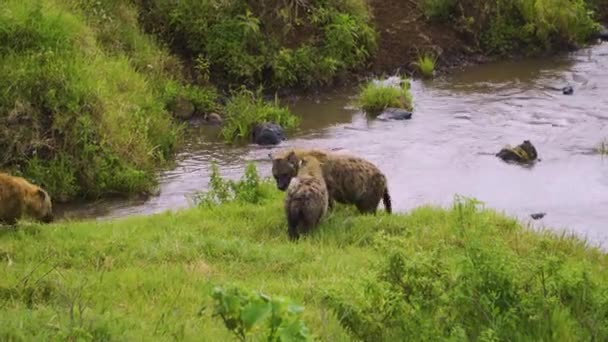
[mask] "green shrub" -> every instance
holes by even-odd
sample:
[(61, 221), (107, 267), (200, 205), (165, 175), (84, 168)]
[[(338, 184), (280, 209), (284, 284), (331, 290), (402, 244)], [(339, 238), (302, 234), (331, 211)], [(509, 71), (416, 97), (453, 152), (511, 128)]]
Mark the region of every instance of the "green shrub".
[(427, 19), (433, 19), (441, 21), (449, 20), (451, 15), (455, 9), (455, 7), (457, 0), (422, 0), (421, 4), (422, 8), (424, 14)]
[(418, 69), (420, 73), (423, 77), (429, 78), (433, 77), (437, 59), (437, 57), (435, 57), (430, 54), (425, 54), (419, 56), (417, 61), (413, 63)]
[(344, 325), (362, 340), (602, 340), (608, 339), (608, 284), (601, 280), (605, 277), (593, 271), (593, 264), (588, 260), (582, 260), (566, 252), (569, 241), (552, 238), (537, 237), (538, 243), (511, 244), (511, 241), (495, 238), (499, 233), (519, 229), (515, 223), (490, 229), (484, 221), (476, 219), (479, 211), (475, 201), (456, 201), (450, 218), (453, 222), (451, 236), (431, 247), (409, 243), (410, 237), (383, 235), (377, 239), (377, 250), (385, 256), (371, 276), (365, 280), (365, 294), (356, 299), (340, 297), (331, 291), (327, 300), (337, 311)]
[(424, 0), (423, 9), (427, 17), (439, 19), (444, 21), (453, 20), (455, 25), (464, 33), (469, 34), (487, 53), (496, 54), (505, 54), (524, 51), (530, 54), (554, 49), (558, 49), (568, 45), (579, 45), (585, 42), (598, 28), (594, 20), (594, 15), (592, 10), (596, 5), (584, 0), (503, 0), (488, 2), (474, 2), (466, 0)]
[(216, 82), (231, 84), (263, 85), (274, 88), (285, 86), (308, 86), (330, 83), (338, 72), (361, 67), (376, 48), (376, 34), (370, 24), (369, 12), (365, 2), (360, 0), (305, 2), (294, 1), (286, 2), (274, 0), (261, 4), (242, 2), (228, 2), (216, 0), (202, 1), (186, 0), (180, 1), (154, 0), (141, 3), (143, 22), (148, 31), (154, 32), (186, 58), (203, 61), (204, 68)]
[(275, 342), (284, 341), (313, 341), (312, 336), (308, 328), (300, 317), (304, 308), (293, 304), (287, 299), (279, 297), (271, 297), (265, 294), (247, 291), (234, 286), (228, 288), (216, 287), (212, 294), (215, 304), (213, 316), (220, 317), (226, 328), (232, 332), (241, 341), (251, 340), (253, 336), (262, 335), (263, 340)]
[(119, 54), (109, 56), (98, 47), (95, 33), (85, 25), (80, 16), (72, 14), (51, 0), (23, 1), (10, 0), (5, 3), (0, 15), (0, 87), (5, 90), (0, 93), (0, 148), (3, 152), (0, 162), (0, 167), (12, 169), (16, 173), (21, 173), (47, 188), (54, 198), (69, 199), (78, 196), (96, 197), (106, 194), (128, 193), (145, 191), (154, 185), (153, 173), (157, 164), (169, 156), (177, 142), (178, 134), (145, 76), (134, 70), (126, 56)]
[(401, 80), (401, 84), (397, 85), (383, 84), (377, 81), (368, 82), (362, 89), (358, 101), (361, 107), (366, 113), (373, 115), (380, 114), (383, 110), (389, 107), (402, 108), (409, 110), (412, 110), (412, 98), (409, 87), (409, 81), (405, 80)]
[(174, 81), (169, 81), (165, 83), (165, 87), (162, 96), (162, 100), (166, 105), (166, 110), (171, 110), (175, 104), (176, 100), (181, 97), (189, 101), (194, 105), (196, 113), (201, 114), (213, 112), (219, 110), (218, 98), (219, 98), (217, 91), (215, 88), (209, 86), (203, 87), (190, 84), (184, 85)]
[(240, 181), (226, 180), (221, 177), (217, 165), (214, 161), (211, 166), (211, 172), (209, 186), (209, 191), (195, 194), (195, 202), (198, 206), (205, 207), (236, 201), (242, 203), (249, 203), (258, 204), (269, 198), (273, 188), (271, 180), (267, 179), (261, 180), (258, 174), (257, 169), (254, 163), (247, 164), (245, 171)]
[(228, 142), (242, 141), (250, 138), (252, 134), (254, 126), (259, 123), (268, 122), (276, 123), (285, 129), (290, 130), (296, 127), (299, 123), (299, 118), (294, 115), (285, 107), (281, 107), (276, 98), (274, 102), (270, 102), (266, 101), (262, 98), (261, 89), (255, 92), (243, 88), (234, 92), (226, 105), (224, 109), (225, 117), (224, 125), (221, 131), (223, 138)]

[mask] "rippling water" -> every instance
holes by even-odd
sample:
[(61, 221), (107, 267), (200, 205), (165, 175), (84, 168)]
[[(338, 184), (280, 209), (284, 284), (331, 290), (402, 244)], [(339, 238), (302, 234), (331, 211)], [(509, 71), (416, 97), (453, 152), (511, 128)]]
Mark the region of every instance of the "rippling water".
[[(428, 82), (412, 81), (415, 111), (413, 120), (392, 122), (370, 121), (352, 106), (356, 89), (340, 91), (319, 98), (296, 101), (292, 106), (293, 111), (303, 117), (302, 126), (297, 134), (278, 148), (289, 146), (337, 148), (360, 155), (376, 163), (388, 176), (394, 211), (407, 211), (422, 204), (451, 205), (455, 194), (474, 197), (494, 208), (527, 221), (531, 213), (546, 212), (547, 216), (534, 224), (572, 230), (601, 245), (608, 241), (608, 161), (592, 151), (608, 134), (608, 43), (556, 58), (490, 64), (476, 67)], [(207, 186), (210, 162), (215, 159), (224, 176), (239, 178), (247, 161), (256, 161), (262, 175), (270, 175), (269, 149), (257, 146), (229, 147), (216, 140), (205, 137), (213, 136), (205, 129), (193, 130), (184, 152), (179, 155), (177, 167), (161, 174), (160, 195), (144, 201), (105, 201), (69, 208), (65, 214), (69, 217), (95, 217), (102, 218), (151, 213), (190, 206), (189, 196)], [(520, 144), (526, 138), (536, 146), (542, 160), (530, 169), (500, 162), (494, 155), (505, 144)], [(560, 88), (567, 84), (574, 86), (574, 95), (567, 96), (552, 88)]]

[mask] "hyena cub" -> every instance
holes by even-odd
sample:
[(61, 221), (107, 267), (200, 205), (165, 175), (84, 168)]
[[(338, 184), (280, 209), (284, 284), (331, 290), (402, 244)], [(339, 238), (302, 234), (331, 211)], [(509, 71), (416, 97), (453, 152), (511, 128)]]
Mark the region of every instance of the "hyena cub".
[[(387, 213), (392, 213), (391, 199), (388, 190), (386, 177), (374, 164), (362, 158), (344, 154), (334, 154), (323, 150), (291, 149), (271, 156), (273, 160), (272, 172), (277, 184), (277, 188), (282, 191), (286, 189), (292, 177), (296, 177), (297, 169), (293, 161), (301, 158), (310, 157), (316, 158), (320, 163), (329, 194), (329, 208), (333, 208), (333, 200), (345, 204), (354, 204), (361, 213), (375, 213), (379, 204), (382, 199)], [(295, 155), (295, 159), (290, 162), (288, 156)]]
[(294, 165), (296, 172), (296, 176), (290, 180), (287, 190), (285, 201), (285, 208), (288, 225), (288, 235), (290, 239), (294, 240), (299, 238), (300, 234), (305, 234), (309, 232), (317, 226), (321, 219), (326, 214), (328, 207), (328, 191), (323, 177), (320, 163), (316, 158), (308, 156), (300, 159), (299, 160), (293, 152), (287, 156), (287, 160)]

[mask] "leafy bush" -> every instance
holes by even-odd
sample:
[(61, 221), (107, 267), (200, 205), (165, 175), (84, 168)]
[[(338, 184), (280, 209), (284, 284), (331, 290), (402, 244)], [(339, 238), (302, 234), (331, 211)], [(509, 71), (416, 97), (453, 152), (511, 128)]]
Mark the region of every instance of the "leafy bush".
[(177, 99), (181, 97), (189, 101), (194, 105), (196, 113), (201, 114), (213, 112), (219, 110), (218, 97), (219, 97), (216, 89), (212, 87), (202, 87), (190, 84), (184, 85), (174, 81), (167, 81), (161, 98), (166, 105), (166, 110), (171, 110), (175, 104)]
[(16, 173), (20, 173), (47, 188), (53, 197), (59, 200), (66, 200), (78, 196), (97, 197), (105, 194), (126, 193), (145, 191), (154, 184), (153, 172), (156, 165), (171, 153), (179, 135), (145, 77), (134, 70), (126, 57), (120, 54), (109, 56), (98, 47), (95, 33), (83, 23), (83, 19), (48, 0), (22, 2), (11, 0), (4, 3), (0, 16), (0, 86), (4, 91), (0, 93), (0, 148), (3, 152), (0, 161), (0, 167), (12, 169)]
[(594, 15), (591, 9), (595, 6), (584, 0), (502, 0), (490, 2), (478, 2), (467, 0), (424, 0), (423, 7), (427, 17), (443, 20), (454, 20), (456, 25), (465, 33), (469, 34), (487, 53), (500, 54), (523, 51), (532, 53), (564, 47), (566, 45), (576, 45), (584, 43), (598, 28), (594, 20)]
[(401, 80), (399, 85), (388, 84), (378, 81), (372, 81), (363, 86), (358, 101), (361, 107), (366, 113), (376, 115), (380, 113), (385, 109), (389, 107), (403, 108), (408, 110), (412, 110), (412, 97), (410, 93), (410, 88), (409, 81), (405, 80)]
[(258, 174), (257, 169), (254, 163), (247, 164), (243, 177), (238, 181), (226, 180), (221, 177), (217, 165), (214, 161), (211, 166), (211, 172), (208, 192), (198, 193), (195, 197), (195, 201), (197, 205), (206, 207), (235, 201), (243, 203), (250, 203), (257, 204), (270, 197), (270, 192), (274, 189), (270, 179), (261, 180)]
[(427, 19), (433, 19), (437, 20), (442, 21), (448, 20), (455, 9), (455, 7), (457, 0), (422, 0), (421, 4), (424, 14)]
[[(510, 246), (507, 240), (490, 238), (498, 234), (493, 229), (489, 233), (484, 221), (476, 219), (478, 211), (476, 201), (456, 201), (452, 213), (453, 231), (449, 237), (431, 247), (412, 244), (409, 237), (384, 235), (379, 237), (376, 246), (385, 257), (377, 267), (378, 271), (366, 280), (365, 295), (357, 300), (342, 298), (334, 293), (327, 298), (343, 319), (343, 324), (362, 340), (551, 340), (558, 338), (568, 340), (604, 340), (608, 338), (608, 285), (602, 279), (602, 275), (595, 273), (590, 260), (582, 260), (566, 252), (566, 240), (539, 238), (538, 244), (517, 244)], [(519, 228), (514, 224), (510, 226), (498, 227), (498, 231), (508, 231)]]
[(141, 3), (143, 24), (149, 32), (154, 32), (186, 58), (202, 61), (205, 67), (216, 81), (229, 84), (264, 85), (268, 87), (293, 86), (307, 86), (329, 83), (338, 72), (361, 67), (376, 48), (376, 34), (370, 24), (369, 12), (364, 1), (359, 0), (339, 1), (334, 0), (313, 2), (278, 1), (274, 0), (261, 4), (234, 1), (230, 2), (215, 0), (204, 1), (186, 0), (181, 1), (154, 0)]
[(286, 341), (313, 341), (312, 336), (308, 328), (300, 318), (304, 308), (293, 304), (287, 299), (279, 297), (273, 297), (260, 293), (255, 293), (233, 286), (226, 288), (216, 287), (211, 295), (215, 301), (215, 306), (213, 315), (221, 318), (226, 328), (233, 332), (239, 340), (245, 341), (253, 337), (262, 335), (264, 340), (273, 342)]
[(262, 97), (261, 89), (255, 92), (242, 88), (240, 90), (233, 92), (231, 97), (224, 109), (225, 115), (224, 125), (221, 131), (223, 138), (228, 142), (242, 141), (250, 138), (256, 124), (266, 122), (271, 122), (279, 125), (288, 130), (295, 128), (299, 123), (299, 118), (292, 114), (288, 108), (280, 106), (277, 98), (272, 102), (265, 101)]

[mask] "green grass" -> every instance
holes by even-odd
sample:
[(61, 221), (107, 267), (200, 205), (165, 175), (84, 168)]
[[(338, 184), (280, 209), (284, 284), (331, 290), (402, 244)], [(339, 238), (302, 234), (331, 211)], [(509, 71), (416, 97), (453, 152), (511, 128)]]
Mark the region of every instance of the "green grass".
[(437, 58), (430, 54), (425, 54), (423, 55), (419, 55), (418, 60), (414, 64), (418, 69), (421, 75), (426, 78), (432, 78), (435, 70)]
[(84, 16), (69, 10), (65, 2), (52, 0), (30, 1), (4, 1), (0, 17), (0, 86), (0, 145), (3, 151), (0, 167), (20, 173), (47, 188), (55, 200), (65, 200), (77, 197), (96, 197), (104, 195), (143, 192), (148, 190), (155, 184), (154, 173), (156, 166), (170, 156), (178, 142), (179, 133), (165, 109), (151, 75), (138, 71), (137, 63), (125, 53), (115, 50), (111, 51), (101, 40), (100, 31), (88, 24)]
[(488, 2), (472, 2), (464, 0), (424, 0), (422, 6), (425, 13), (429, 18), (451, 23), (459, 30), (478, 43), (484, 53), (489, 54), (506, 55), (512, 53), (522, 53), (535, 54), (584, 44), (594, 31), (598, 28), (595, 21), (597, 16), (592, 10), (598, 6), (593, 1), (581, 0), (503, 0)]
[(371, 81), (364, 85), (362, 88), (358, 98), (358, 102), (361, 108), (367, 113), (371, 115), (376, 115), (381, 113), (385, 109), (389, 107), (403, 108), (408, 110), (412, 110), (412, 96), (410, 92), (409, 80), (403, 80), (403, 83), (399, 86), (381, 84)]
[(253, 296), (254, 306), (221, 306), (215, 286), (262, 292), (272, 297), (287, 297), (304, 308), (301, 319), (319, 341), (384, 340), (606, 340), (608, 336), (608, 255), (570, 235), (525, 229), (519, 223), (468, 200), (457, 200), (452, 208), (419, 207), (406, 214), (361, 216), (353, 208), (338, 206), (315, 232), (296, 243), (288, 241), (281, 193), (269, 182), (251, 184), (269, 194), (256, 204), (238, 201), (155, 215), (108, 221), (62, 222), (44, 226), (24, 222), (14, 230), (0, 230), (0, 339), (10, 341), (83, 339), (126, 340), (233, 340), (233, 334), (214, 313), (248, 311), (241, 324), (248, 324), (264, 315), (258, 297)]
[(278, 124), (288, 131), (294, 128), (299, 124), (299, 118), (291, 113), (288, 108), (280, 105), (276, 97), (274, 102), (264, 100), (260, 91), (255, 92), (242, 88), (240, 90), (233, 92), (230, 99), (224, 109), (225, 115), (225, 119), (221, 134), (225, 141), (230, 142), (241, 142), (250, 139), (255, 125), (264, 122), (270, 122)]

